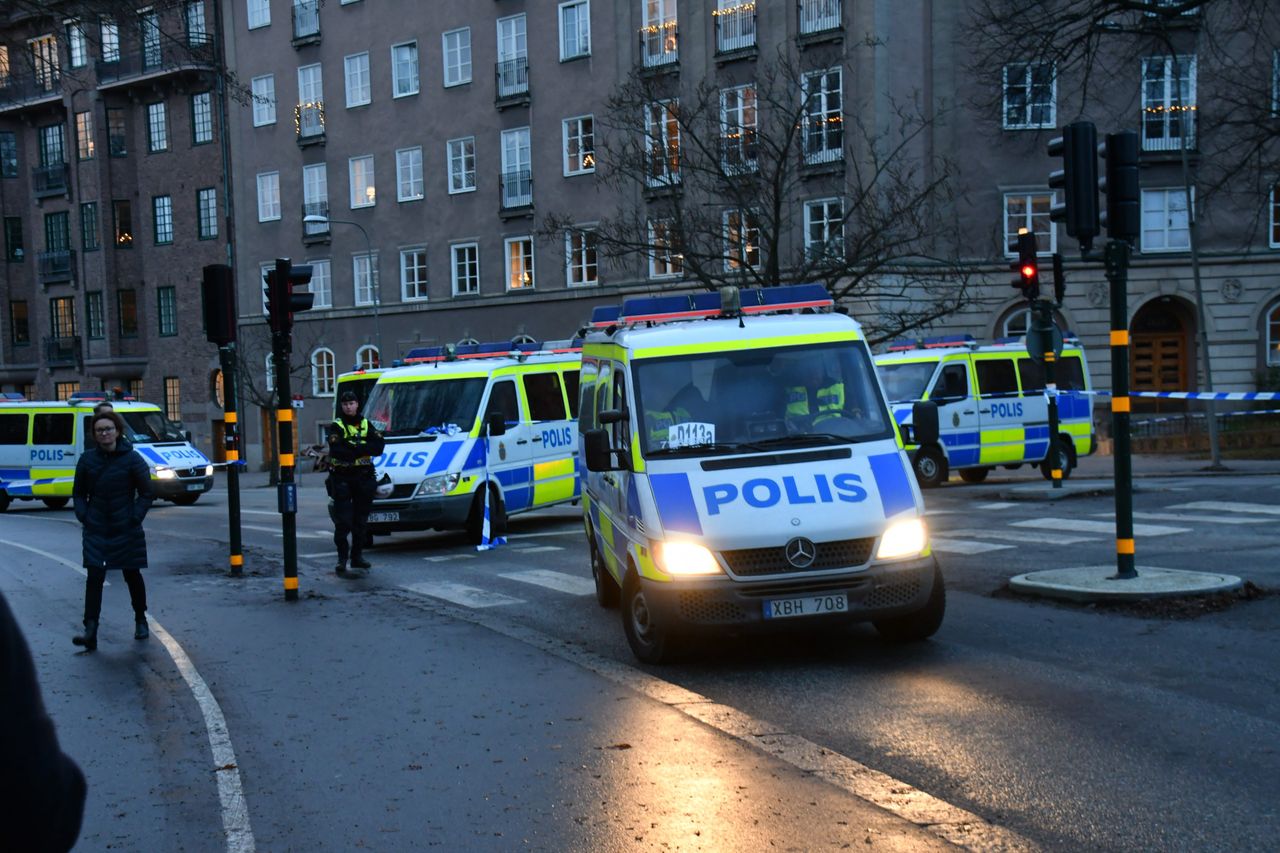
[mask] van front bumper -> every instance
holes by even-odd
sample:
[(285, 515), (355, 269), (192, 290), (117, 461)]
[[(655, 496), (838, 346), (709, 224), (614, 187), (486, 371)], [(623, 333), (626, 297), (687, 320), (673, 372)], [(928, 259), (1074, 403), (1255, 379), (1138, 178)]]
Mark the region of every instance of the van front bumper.
[(199, 476), (195, 477), (179, 477), (162, 479), (152, 478), (151, 485), (154, 496), (160, 499), (168, 499), (178, 496), (190, 494), (201, 494), (212, 490), (214, 477), (210, 476)]
[(370, 531), (376, 534), (384, 534), (398, 531), (435, 530), (455, 530), (464, 528), (470, 511), (473, 498), (470, 494), (436, 496), (407, 501), (373, 501), (367, 526)]
[[(781, 578), (743, 582), (724, 577), (666, 582), (640, 579), (647, 603), (659, 622), (678, 631), (691, 632), (710, 630), (779, 630), (812, 628), (816, 626), (877, 620), (913, 612), (925, 607), (932, 592), (937, 564), (933, 556), (913, 560), (871, 566), (864, 570), (801, 580)], [(798, 617), (765, 619), (764, 602), (769, 601), (840, 593), (847, 595), (848, 609), (843, 612)]]

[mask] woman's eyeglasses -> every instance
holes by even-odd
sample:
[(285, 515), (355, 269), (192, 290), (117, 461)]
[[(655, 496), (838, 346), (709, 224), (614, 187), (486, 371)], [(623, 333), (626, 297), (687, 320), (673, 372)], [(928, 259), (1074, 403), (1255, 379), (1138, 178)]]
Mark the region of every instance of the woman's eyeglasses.
[(98, 434), (104, 434), (114, 432), (116, 428), (113, 426), (109, 426), (107, 427), (95, 428), (94, 432)]

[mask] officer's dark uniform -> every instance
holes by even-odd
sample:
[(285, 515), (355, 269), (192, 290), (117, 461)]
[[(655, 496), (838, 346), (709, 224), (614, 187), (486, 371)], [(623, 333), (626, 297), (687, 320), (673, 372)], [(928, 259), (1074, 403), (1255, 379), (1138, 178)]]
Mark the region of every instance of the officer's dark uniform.
[[(328, 435), (330, 473), (325, 485), (333, 502), (331, 512), (335, 527), (334, 540), (338, 555), (337, 574), (345, 574), (349, 552), (351, 567), (365, 569), (371, 566), (361, 557), (366, 538), (366, 524), (376, 489), (375, 469), (371, 459), (383, 452), (384, 438), (365, 418), (358, 415), (350, 418), (343, 414), (329, 426)], [(343, 402), (356, 399), (354, 394), (348, 392), (343, 395)], [(348, 550), (348, 534), (351, 538)]]

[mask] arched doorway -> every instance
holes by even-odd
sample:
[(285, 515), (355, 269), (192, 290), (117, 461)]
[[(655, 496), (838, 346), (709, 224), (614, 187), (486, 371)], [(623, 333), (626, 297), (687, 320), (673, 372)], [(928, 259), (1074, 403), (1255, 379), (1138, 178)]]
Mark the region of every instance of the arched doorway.
[[(1130, 391), (1189, 391), (1193, 372), (1191, 362), (1191, 337), (1193, 324), (1186, 308), (1172, 297), (1164, 296), (1143, 305), (1132, 319), (1130, 331)], [(1135, 412), (1186, 411), (1185, 401), (1134, 398), (1132, 404)]]

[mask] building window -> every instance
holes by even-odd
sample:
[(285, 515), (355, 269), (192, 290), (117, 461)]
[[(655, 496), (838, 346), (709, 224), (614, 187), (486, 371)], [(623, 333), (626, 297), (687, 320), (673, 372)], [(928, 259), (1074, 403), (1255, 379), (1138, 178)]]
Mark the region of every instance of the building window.
[(275, 383), (273, 357), (270, 353), (265, 356), (264, 373), (264, 383), (266, 392), (271, 392), (275, 390)]
[(113, 211), (114, 241), (117, 248), (128, 248), (132, 246), (133, 240), (133, 233), (131, 209), (131, 202), (127, 200), (113, 200)]
[(46, 252), (65, 252), (70, 250), (70, 228), (69, 213), (65, 211), (46, 213), (44, 219)]
[(357, 350), (356, 355), (355, 368), (358, 370), (368, 370), (377, 369), (380, 365), (380, 354), (378, 348), (373, 345), (364, 345)]
[(102, 291), (92, 291), (86, 293), (87, 329), (89, 339), (104, 339), (106, 325), (104, 295)]
[(191, 107), (193, 127), (193, 144), (205, 144), (213, 141), (213, 122), (211, 94), (207, 92), (194, 94), (191, 98)]
[(1280, 366), (1280, 302), (1272, 307), (1266, 318), (1266, 336), (1265, 340), (1266, 350), (1266, 366)]
[(10, 84), (10, 79), (11, 72), (8, 45), (0, 45), (0, 88), (7, 88)]
[(526, 15), (522, 13), (497, 19), (497, 94), (499, 98), (528, 93), (529, 89), (527, 31)]
[(118, 332), (121, 337), (132, 338), (138, 336), (138, 317), (136, 297), (136, 291), (132, 289), (122, 289), (117, 292), (118, 310)]
[(416, 247), (400, 251), (400, 272), (402, 299), (406, 301), (415, 300), (424, 300), (428, 298), (427, 254), (425, 247)]
[(203, 2), (199, 0), (195, 0), (186, 3), (185, 12), (185, 20), (188, 46), (202, 46), (209, 43), (205, 19)]
[(274, 80), (274, 75), (269, 74), (252, 78), (251, 83), (253, 126), (257, 127), (276, 123), (276, 98)]
[(39, 141), (40, 166), (45, 167), (59, 166), (65, 163), (63, 127), (61, 124), (44, 126), (38, 129)]
[(197, 190), (198, 239), (209, 239), (216, 238), (218, 234), (218, 221), (217, 196), (215, 188), (206, 188)]
[(419, 89), (418, 54), (418, 47), (416, 41), (403, 44), (393, 45), (391, 49), (393, 79), (393, 97), (401, 97), (418, 93)]
[(447, 154), (449, 170), (449, 194), (475, 191), (476, 187), (476, 175), (475, 142), (474, 137), (466, 137), (447, 141)]
[(1010, 258), (1019, 255), (1017, 246), (1019, 230), (1025, 228), (1036, 237), (1039, 254), (1051, 254), (1056, 251), (1056, 230), (1049, 217), (1054, 197), (1052, 192), (1042, 193), (1008, 193), (1004, 195), (1004, 238), (1003, 253)]
[(161, 63), (162, 55), (160, 22), (158, 12), (151, 10), (138, 12), (141, 33), (142, 55), (142, 62), (143, 70), (152, 70), (158, 68)]
[(267, 26), (271, 23), (270, 10), (270, 4), (269, 0), (247, 0), (247, 23), (248, 29), (252, 29)]
[(311, 360), (311, 392), (313, 397), (330, 396), (334, 394), (336, 378), (334, 353), (326, 348), (319, 348), (312, 353)]
[(407, 148), (396, 151), (397, 177), (397, 201), (421, 200), (424, 196), (424, 186), (422, 156), (422, 147)]
[(313, 308), (327, 308), (332, 307), (331, 263), (328, 259), (322, 260), (308, 260), (307, 262), (312, 268), (312, 275), (310, 283), (310, 292), (314, 295)]
[(1273, 248), (1280, 248), (1280, 182), (1272, 186), (1269, 210), (1270, 208), (1270, 216), (1269, 245)]
[(1053, 64), (1033, 63), (1012, 63), (1003, 66), (1003, 125), (1005, 129), (1024, 129), (1055, 128), (1056, 74)]
[(666, 220), (652, 220), (648, 227), (648, 242), (651, 249), (649, 260), (649, 278), (666, 278), (677, 277), (683, 274), (683, 254), (679, 251), (677, 235), (671, 223)]
[(595, 171), (594, 137), (594, 127), (593, 116), (587, 115), (563, 120), (562, 125), (564, 160), (564, 176), (590, 173)]
[(66, 401), (70, 399), (73, 394), (77, 393), (80, 389), (80, 383), (77, 381), (70, 381), (66, 382), (59, 382), (55, 383), (55, 398), (60, 401)]
[(531, 237), (508, 238), (504, 241), (507, 269), (507, 290), (520, 290), (533, 289), (535, 284), (533, 248), (533, 241)]
[(844, 249), (843, 218), (843, 203), (837, 197), (806, 202), (805, 207), (805, 243), (806, 253), (811, 260), (828, 259), (837, 261), (843, 259)]
[(469, 83), (472, 78), (471, 39), (469, 26), (442, 33), (444, 71), (443, 78), (444, 86), (448, 87)]
[(153, 226), (154, 240), (157, 245), (171, 244), (173, 240), (173, 222), (172, 197), (167, 195), (153, 197)]
[(374, 305), (376, 290), (376, 269), (377, 257), (376, 253), (353, 255), (354, 302), (356, 306)]
[(108, 140), (109, 147), (108, 152), (111, 157), (122, 157), (127, 156), (127, 135), (125, 117), (125, 110), (117, 108), (108, 108), (106, 112), (107, 118)]
[(75, 113), (76, 143), (78, 160), (88, 160), (93, 158), (95, 153), (95, 144), (93, 132), (92, 111), (84, 111)]
[(63, 339), (73, 338), (77, 333), (76, 313), (73, 297), (57, 297), (50, 300), (51, 333), (54, 338)]
[(569, 287), (591, 286), (599, 283), (598, 270), (597, 243), (598, 237), (594, 231), (588, 229), (568, 230), (565, 235), (566, 245), (566, 282)]
[(572, 0), (572, 2), (564, 2), (559, 5), (560, 59), (562, 61), (590, 55), (590, 7), (589, 0)]
[(60, 73), (58, 49), (56, 39), (53, 35), (44, 35), (28, 41), (36, 86), (42, 91), (48, 92), (53, 90), (60, 80)]
[(280, 220), (282, 214), (279, 177), (278, 172), (257, 174), (258, 218), (260, 222)]
[(654, 67), (667, 65), (678, 62), (677, 0), (646, 0), (643, 4), (643, 25), (640, 32), (642, 47), (642, 61), (645, 67)]
[(71, 67), (78, 68), (86, 66), (88, 61), (87, 40), (83, 25), (79, 22), (73, 22), (67, 25), (68, 49), (69, 63)]
[(167, 150), (169, 146), (167, 126), (167, 116), (164, 103), (160, 102), (147, 105), (148, 135), (148, 150), (153, 153)]
[(1196, 56), (1176, 56), (1161, 56), (1143, 59), (1142, 122), (1143, 149), (1149, 151), (1179, 151), (1184, 144), (1188, 149), (1195, 148), (1196, 85)]
[(371, 85), (370, 80), (369, 57), (368, 52), (348, 56), (344, 58), (346, 89), (346, 104), (347, 108), (368, 104), (371, 100)]
[(374, 206), (376, 199), (374, 165), (374, 159), (372, 155), (349, 158), (350, 205), (351, 209)]
[(478, 244), (473, 243), (451, 245), (451, 264), (452, 292), (454, 296), (463, 295), (474, 295), (479, 293), (479, 273)]
[(501, 132), (502, 174), (502, 208), (507, 209), (532, 205), (532, 186), (530, 128), (524, 127)]
[(119, 46), (119, 32), (118, 25), (112, 18), (103, 18), (101, 22), (101, 47), (102, 59), (104, 63), (111, 63), (118, 62), (120, 57)]
[(721, 90), (721, 161), (723, 169), (731, 174), (756, 171), (757, 143), (756, 137), (757, 125), (757, 97), (754, 85), (748, 85)]
[(23, 262), (25, 255), (23, 226), (21, 217), (4, 217), (5, 245), (6, 261), (12, 263)]
[(724, 213), (723, 219), (725, 246), (725, 267), (727, 271), (743, 270), (747, 268), (758, 269), (760, 265), (760, 236), (758, 223), (755, 214), (746, 210), (729, 210)]
[(11, 131), (2, 131), (0, 135), (0, 177), (9, 178), (16, 178), (18, 174), (18, 164), (17, 135)]
[(1141, 252), (1184, 251), (1190, 249), (1189, 222), (1185, 191), (1181, 188), (1175, 189), (1142, 189), (1142, 233)]
[(158, 329), (159, 336), (172, 336), (177, 335), (176, 289), (170, 286), (157, 287)]
[(80, 221), (82, 237), (82, 249), (86, 251), (97, 250), (100, 246), (100, 239), (98, 229), (98, 207), (97, 202), (87, 202), (80, 205)]
[(11, 341), (12, 345), (28, 345), (30, 341), (30, 334), (28, 308), (27, 302), (23, 300), (10, 301), (10, 321)]
[(804, 115), (803, 138), (805, 162), (809, 164), (836, 162), (843, 159), (842, 75), (840, 67), (804, 75), (802, 83), (802, 96), (804, 100)]
[(646, 176), (649, 187), (680, 183), (680, 133), (678, 119), (678, 100), (651, 102), (645, 109)]
[(182, 419), (180, 385), (180, 378), (169, 376), (163, 379), (166, 418), (179, 423)]

